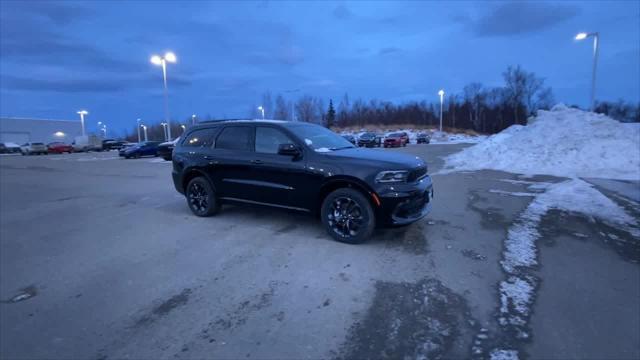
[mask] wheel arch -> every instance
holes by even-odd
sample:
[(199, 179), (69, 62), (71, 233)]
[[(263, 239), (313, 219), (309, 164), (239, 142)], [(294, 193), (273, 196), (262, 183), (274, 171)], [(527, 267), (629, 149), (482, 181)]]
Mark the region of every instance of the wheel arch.
[(351, 188), (357, 190), (363, 194), (370, 204), (376, 214), (380, 204), (379, 200), (373, 190), (363, 181), (355, 177), (347, 176), (335, 176), (328, 179), (321, 185), (315, 204), (314, 211), (316, 214), (320, 214), (320, 209), (325, 198), (333, 191), (340, 188)]
[(187, 186), (191, 180), (197, 177), (203, 177), (208, 180), (210, 184), (214, 191), (216, 191), (214, 183), (210, 177), (206, 172), (196, 168), (186, 169), (182, 178), (182, 182), (181, 186), (184, 194), (186, 191)]

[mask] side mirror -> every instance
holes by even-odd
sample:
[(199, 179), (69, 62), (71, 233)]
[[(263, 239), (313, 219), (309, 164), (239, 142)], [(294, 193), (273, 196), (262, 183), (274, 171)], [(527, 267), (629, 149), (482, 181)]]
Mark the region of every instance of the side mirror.
[(280, 144), (278, 147), (278, 154), (280, 155), (284, 155), (296, 157), (300, 155), (300, 151), (296, 145), (291, 143), (286, 143), (284, 144)]

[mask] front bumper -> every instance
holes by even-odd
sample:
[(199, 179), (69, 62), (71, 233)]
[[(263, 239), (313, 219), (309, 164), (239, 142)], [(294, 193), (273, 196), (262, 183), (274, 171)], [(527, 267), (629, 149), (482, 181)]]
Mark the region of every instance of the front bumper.
[(416, 221), (427, 215), (432, 210), (433, 190), (432, 179), (428, 175), (413, 183), (392, 185), (385, 185), (375, 190), (380, 199), (381, 204), (378, 208), (378, 217), (383, 225), (406, 225)]

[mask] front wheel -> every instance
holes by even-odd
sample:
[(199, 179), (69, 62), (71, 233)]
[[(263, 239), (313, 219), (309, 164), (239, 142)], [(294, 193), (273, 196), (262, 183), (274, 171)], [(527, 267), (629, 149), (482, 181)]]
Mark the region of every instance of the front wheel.
[(321, 214), (322, 222), (326, 230), (335, 240), (346, 243), (353, 244), (361, 243), (367, 240), (371, 235), (375, 227), (375, 216), (372, 207), (370, 203), (361, 192), (350, 188), (341, 188), (332, 192), (324, 199), (321, 210)]
[(206, 178), (202, 177), (196, 177), (189, 182), (185, 193), (189, 208), (196, 216), (203, 217), (209, 217), (219, 212), (220, 206), (212, 186)]

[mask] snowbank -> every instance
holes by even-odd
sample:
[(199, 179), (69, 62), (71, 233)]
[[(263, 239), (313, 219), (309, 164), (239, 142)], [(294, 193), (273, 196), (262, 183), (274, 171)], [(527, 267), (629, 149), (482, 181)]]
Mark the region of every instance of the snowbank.
[(489, 137), (484, 141), (446, 158), (444, 172), (463, 170), (491, 169), (531, 175), (544, 174), (567, 177), (587, 177), (632, 180), (640, 180), (640, 124), (624, 124), (603, 115), (570, 108), (561, 104), (548, 111), (538, 111), (537, 117), (530, 119), (528, 126), (514, 125), (499, 133)]

